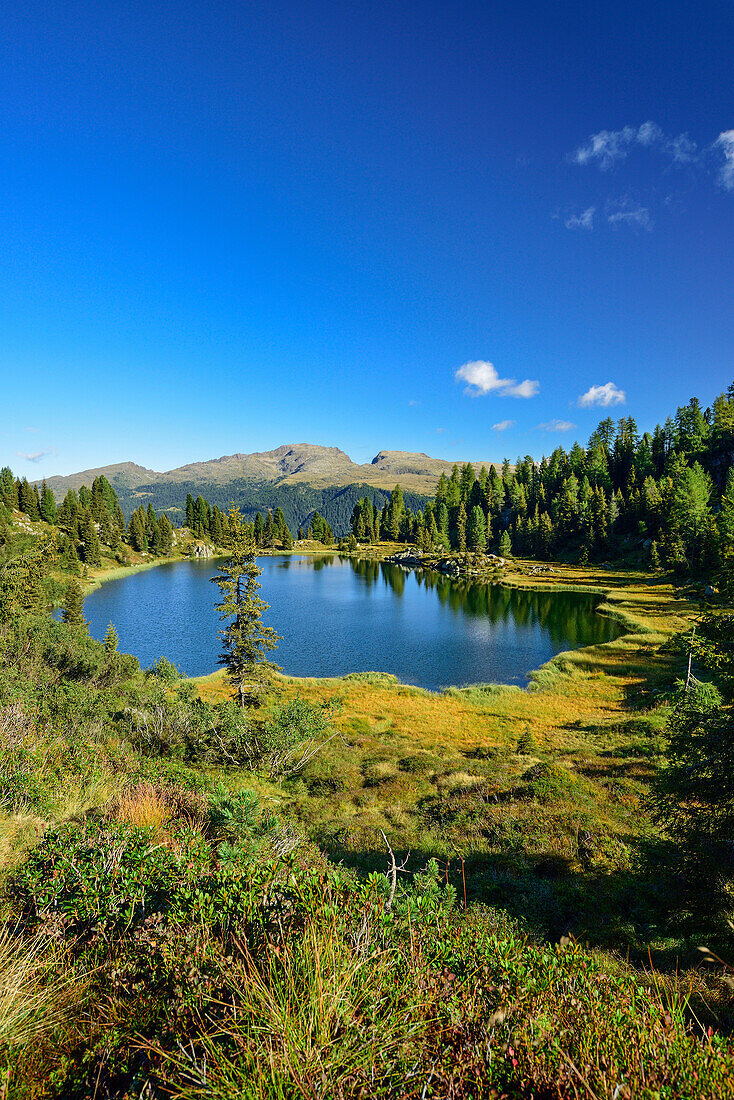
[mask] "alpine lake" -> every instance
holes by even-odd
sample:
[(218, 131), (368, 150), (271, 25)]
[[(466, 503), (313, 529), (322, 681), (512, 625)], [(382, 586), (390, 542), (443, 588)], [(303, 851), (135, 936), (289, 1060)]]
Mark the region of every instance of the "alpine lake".
[[(394, 674), (400, 682), (430, 690), (476, 683), (528, 684), (529, 673), (563, 651), (602, 643), (618, 637), (622, 630), (615, 621), (596, 612), (599, 596), (575, 592), (544, 592), (450, 579), (432, 571), (409, 571), (399, 565), (327, 554), (322, 556), (292, 555), (263, 556), (257, 560), (262, 571), (260, 595), (270, 606), (263, 620), (283, 637), (272, 657), (287, 675), (302, 677), (339, 677), (353, 672), (376, 671)], [(93, 636), (101, 640), (110, 621), (118, 630), (120, 650), (135, 655), (145, 668), (163, 655), (188, 676), (203, 676), (218, 668), (220, 618), (215, 608), (220, 592), (211, 580), (217, 573), (215, 559), (166, 563), (106, 583), (86, 597), (83, 610)]]

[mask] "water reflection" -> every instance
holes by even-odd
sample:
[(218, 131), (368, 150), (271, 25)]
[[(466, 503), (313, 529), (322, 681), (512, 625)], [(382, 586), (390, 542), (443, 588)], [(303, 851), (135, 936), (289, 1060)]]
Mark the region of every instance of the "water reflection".
[[(312, 557), (294, 555), (261, 558), (262, 596), (270, 606), (265, 618), (283, 637), (274, 658), (288, 674), (303, 676), (337, 676), (356, 671), (377, 670), (395, 674), (401, 681), (432, 689), (453, 684), (484, 682), (525, 683), (529, 672), (563, 650), (608, 641), (620, 632), (612, 621), (594, 613), (598, 598), (580, 593), (540, 592), (452, 579), (432, 571), (409, 572), (399, 566), (366, 559), (345, 558), (335, 553)], [(121, 650), (134, 653), (145, 667), (163, 653), (189, 675), (201, 675), (216, 669), (219, 646), (212, 562), (171, 563), (103, 585), (85, 600), (85, 613), (94, 636), (101, 639), (110, 621), (118, 628)]]
[(514, 588), (467, 579), (453, 579), (433, 570), (407, 570), (399, 565), (371, 560), (345, 559), (350, 561), (353, 571), (370, 587), (381, 578), (396, 596), (403, 597), (409, 577), (418, 586), (434, 592), (440, 603), (456, 614), (485, 619), (493, 624), (510, 623), (523, 627), (539, 625), (555, 644), (565, 643), (568, 649), (606, 642), (617, 635), (610, 621), (594, 613), (601, 597), (574, 592), (553, 592)]

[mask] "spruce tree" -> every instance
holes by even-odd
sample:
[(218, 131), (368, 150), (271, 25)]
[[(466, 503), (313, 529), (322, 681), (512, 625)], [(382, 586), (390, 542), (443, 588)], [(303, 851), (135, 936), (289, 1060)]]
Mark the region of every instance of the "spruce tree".
[(512, 545), (510, 535), (508, 531), (504, 530), (500, 536), (499, 545), (499, 554), (503, 557), (508, 557), (512, 556)]
[[(170, 553), (173, 546), (174, 539), (173, 528), (165, 512), (161, 517), (158, 525), (159, 531), (159, 540), (160, 552), (166, 555)], [(220, 538), (221, 536), (221, 525), (220, 527)]]
[(29, 483), (25, 476), (20, 483), (19, 496), (19, 502), (20, 510), (26, 514), (30, 519), (35, 520), (40, 519), (40, 512), (37, 501), (37, 494)]
[(463, 500), (459, 505), (456, 522), (456, 546), (460, 553), (465, 553), (467, 544), (466, 529), (467, 519), (465, 506)]
[(9, 467), (4, 467), (0, 472), (0, 501), (8, 508), (17, 508), (18, 502), (17, 491), (13, 474)]
[(81, 627), (87, 629), (88, 625), (83, 616), (83, 591), (77, 579), (73, 578), (69, 583), (67, 587), (62, 610), (62, 619), (64, 623), (76, 627)]
[(273, 514), (269, 507), (264, 525), (263, 536), (263, 542), (264, 546), (270, 548), (273, 546), (275, 538), (275, 524)]
[(661, 562), (657, 541), (652, 541), (650, 548), (650, 568), (656, 572), (661, 570)]
[(219, 576), (212, 579), (220, 589), (221, 601), (216, 605), (221, 622), (227, 623), (219, 632), (222, 642), (222, 651), (218, 662), (225, 667), (229, 679), (237, 694), (240, 706), (244, 708), (247, 696), (254, 697), (262, 688), (265, 677), (267, 653), (276, 648), (280, 638), (273, 628), (262, 625), (262, 615), (269, 607), (257, 594), (261, 586), (258, 579), (263, 571), (257, 566), (255, 542), (243, 525), (239, 509), (233, 508), (229, 514), (230, 556), (224, 564), (217, 567)]
[(97, 566), (101, 565), (101, 551), (100, 542), (91, 513), (89, 510), (83, 518), (81, 526), (82, 548), (82, 558), (86, 565)]
[(45, 480), (43, 481), (40, 504), (40, 511), (42, 519), (49, 524), (55, 524), (57, 517), (57, 509), (54, 497)]
[(484, 514), (479, 505), (474, 505), (470, 513), (467, 531), (467, 540), (469, 548), (475, 552), (484, 550), (486, 547), (486, 526)]

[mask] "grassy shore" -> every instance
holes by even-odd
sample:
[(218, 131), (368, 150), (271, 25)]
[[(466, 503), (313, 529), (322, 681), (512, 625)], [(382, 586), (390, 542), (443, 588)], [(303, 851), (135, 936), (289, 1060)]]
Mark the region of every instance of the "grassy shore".
[[(622, 623), (627, 631), (614, 641), (561, 654), (533, 673), (528, 689), (497, 685), (471, 685), (434, 693), (401, 684), (383, 673), (358, 673), (337, 679), (275, 678), (275, 694), (341, 703), (340, 738), (330, 743), (295, 780), (278, 787), (259, 784), (260, 791), (283, 808), (329, 853), (365, 871), (384, 866), (383, 830), (396, 850), (419, 857), (437, 857), (458, 872), (463, 860), (469, 898), (500, 905), (547, 935), (570, 931), (628, 951), (652, 946), (669, 953), (684, 949), (652, 900), (639, 920), (632, 914), (635, 883), (645, 892), (651, 882), (634, 871), (653, 847), (662, 860), (671, 856), (651, 822), (647, 807), (650, 780), (662, 756), (662, 730), (669, 711), (665, 694), (677, 670), (674, 659), (660, 648), (673, 633), (684, 630), (698, 609), (665, 578), (625, 571), (559, 565), (540, 582), (519, 563), (503, 582), (518, 587), (597, 592), (603, 599), (599, 609)], [(216, 702), (229, 692), (222, 672), (195, 680), (202, 698)], [(581, 896), (596, 881), (596, 903)]]

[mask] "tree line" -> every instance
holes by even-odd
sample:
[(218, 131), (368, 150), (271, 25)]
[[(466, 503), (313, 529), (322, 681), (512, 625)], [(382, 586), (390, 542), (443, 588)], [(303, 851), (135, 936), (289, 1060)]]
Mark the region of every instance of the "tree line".
[[(188, 495), (195, 499), (202, 493), (212, 509), (215, 505), (226, 515), (233, 504), (238, 505), (243, 521), (252, 523), (258, 511), (265, 517), (269, 508), (275, 511), (277, 506), (282, 510), (286, 524), (295, 537), (299, 528), (307, 529), (316, 511), (328, 523), (337, 539), (350, 531), (350, 518), (355, 501), (366, 495), (380, 508), (390, 495), (390, 490), (359, 484), (318, 488), (305, 483), (281, 484), (240, 478), (218, 484), (208, 483), (204, 485), (192, 481), (142, 484), (133, 488), (117, 485), (117, 494), (124, 513), (128, 517), (142, 499), (150, 500), (158, 512), (165, 511), (174, 525), (183, 524)], [(406, 503), (415, 510), (424, 506), (427, 495), (405, 491)]]
[[(267, 508), (265, 515), (259, 510), (251, 521), (243, 520), (239, 508), (237, 512), (239, 518), (236, 527), (232, 523), (232, 509), (226, 514), (215, 504), (211, 504), (200, 493), (195, 500), (189, 492), (185, 504), (186, 526), (199, 538), (209, 537), (218, 546), (230, 547), (235, 539), (240, 537), (240, 525), (256, 547), (261, 549), (278, 548), (290, 551), (294, 545), (294, 540), (281, 507)], [(299, 540), (310, 539), (320, 542), (327, 547), (334, 544), (334, 533), (331, 525), (315, 510), (305, 525), (299, 527), (297, 535)]]
[(514, 469), (506, 459), (501, 469), (482, 467), (478, 474), (469, 462), (440, 478), (434, 498), (416, 512), (407, 507), (398, 486), (379, 510), (366, 496), (355, 504), (351, 519), (351, 531), (356, 542), (406, 541), (425, 551), (490, 551), (548, 560), (563, 554), (583, 563), (636, 548), (652, 569), (718, 568), (734, 548), (734, 384), (704, 411), (695, 397), (651, 433), (640, 433), (634, 418), (603, 419), (583, 448), (577, 441), (568, 452), (560, 446), (538, 464), (530, 455), (517, 459)]

